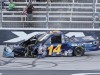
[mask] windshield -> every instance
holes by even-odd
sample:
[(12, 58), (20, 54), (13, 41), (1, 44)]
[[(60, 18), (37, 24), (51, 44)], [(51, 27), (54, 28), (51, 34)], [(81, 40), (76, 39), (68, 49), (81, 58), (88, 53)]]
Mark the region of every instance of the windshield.
[(44, 33), (46, 34), (41, 35), (38, 39), (38, 41), (42, 41), (48, 38), (50, 34)]

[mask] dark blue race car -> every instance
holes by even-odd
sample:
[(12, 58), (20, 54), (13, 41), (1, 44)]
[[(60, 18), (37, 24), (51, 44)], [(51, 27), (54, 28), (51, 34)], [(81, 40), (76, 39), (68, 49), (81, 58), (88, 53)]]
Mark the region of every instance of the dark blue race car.
[(12, 51), (14, 54), (14, 56), (18, 56), (33, 57), (37, 56), (38, 52), (38, 51), (41, 45), (41, 49), (45, 49), (46, 51), (46, 56), (83, 56), (85, 52), (90, 51), (95, 51), (99, 50), (99, 43), (98, 39), (92, 36), (77, 37), (76, 38), (74, 34), (72, 37), (68, 37), (65, 33), (59, 32), (54, 32), (50, 33), (44, 33), (40, 35), (32, 37), (26, 41), (23, 42), (19, 44), (14, 46)]

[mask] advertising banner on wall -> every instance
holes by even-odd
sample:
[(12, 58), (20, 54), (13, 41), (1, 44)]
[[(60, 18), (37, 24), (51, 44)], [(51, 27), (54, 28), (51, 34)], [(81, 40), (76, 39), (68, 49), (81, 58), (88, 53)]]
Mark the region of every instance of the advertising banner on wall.
[[(0, 30), (0, 45), (8, 44), (12, 44), (17, 43), (24, 40), (27, 40), (33, 36), (40, 34), (52, 32), (50, 31), (56, 31), (54, 30)], [(79, 31), (75, 30), (56, 30), (61, 32), (65, 34), (67, 35), (65, 36), (72, 37), (72, 36), (79, 37), (90, 36), (94, 37), (94, 38), (99, 40), (100, 42), (100, 31), (98, 30), (99, 31), (87, 30), (77, 30)], [(87, 39), (91, 39), (91, 37), (87, 37)]]

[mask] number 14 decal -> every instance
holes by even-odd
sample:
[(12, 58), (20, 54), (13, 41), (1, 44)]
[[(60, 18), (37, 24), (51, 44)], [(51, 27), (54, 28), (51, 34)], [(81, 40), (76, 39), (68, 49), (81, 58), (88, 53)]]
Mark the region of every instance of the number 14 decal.
[[(60, 54), (61, 50), (61, 44), (59, 44), (55, 49), (53, 45), (52, 44), (49, 48), (48, 46), (49, 54), (50, 55), (52, 55), (52, 53)], [(54, 49), (53, 50), (53, 48), (54, 48)]]

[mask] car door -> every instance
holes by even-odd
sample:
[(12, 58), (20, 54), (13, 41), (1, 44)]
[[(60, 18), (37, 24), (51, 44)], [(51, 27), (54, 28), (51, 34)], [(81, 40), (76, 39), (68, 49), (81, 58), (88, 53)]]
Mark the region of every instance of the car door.
[(46, 44), (48, 48), (47, 47), (47, 52), (48, 56), (60, 56), (61, 54), (62, 41), (62, 39), (61, 35), (54, 35), (48, 39), (45, 44)]

